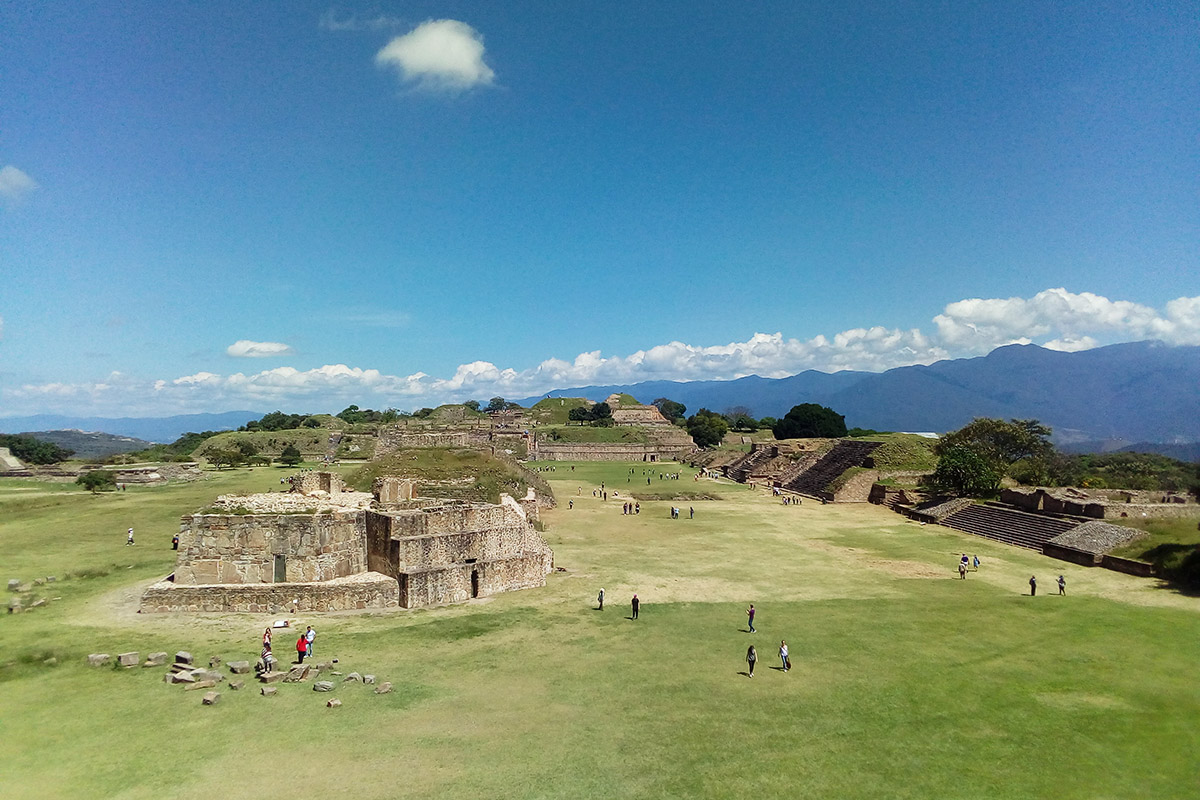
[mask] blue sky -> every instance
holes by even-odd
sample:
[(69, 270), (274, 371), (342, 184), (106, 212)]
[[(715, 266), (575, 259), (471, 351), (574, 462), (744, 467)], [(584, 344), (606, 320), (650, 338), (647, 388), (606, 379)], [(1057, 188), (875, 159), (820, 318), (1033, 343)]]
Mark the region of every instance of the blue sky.
[(728, 4), (401, 3), (13, 2), (0, 12), (0, 402), (0, 416), (41, 412), (153, 415), (238, 408), (335, 411), (350, 403), (408, 409), (454, 399), (525, 396), (569, 385), (890, 367), (979, 354), (1017, 340), (1071, 350), (1138, 338), (1200, 345), (1200, 28), (1193, 4), (1028, 3)]

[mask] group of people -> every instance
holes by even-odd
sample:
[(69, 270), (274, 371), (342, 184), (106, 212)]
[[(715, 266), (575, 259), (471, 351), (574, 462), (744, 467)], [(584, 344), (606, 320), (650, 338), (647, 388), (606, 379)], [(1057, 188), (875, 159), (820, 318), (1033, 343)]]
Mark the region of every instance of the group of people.
[[(965, 580), (968, 567), (971, 562), (968, 558), (967, 554), (963, 553), (959, 562), (958, 567), (960, 578)], [(978, 571), (980, 562), (978, 557), (976, 554), (973, 558), (973, 563), (974, 571)]]
[[(791, 666), (788, 646), (785, 640), (781, 640), (778, 653), (781, 660), (781, 668), (784, 673), (789, 672)], [(746, 657), (748, 669), (748, 677), (753, 677), (755, 668), (758, 658), (757, 651), (754, 645), (750, 645), (747, 650)], [(747, 610), (748, 631), (753, 634), (758, 632), (754, 624), (756, 613), (754, 605), (750, 604)]]
[[(639, 618), (640, 602), (638, 595), (635, 593), (631, 600), (631, 619), (635, 620)], [(597, 598), (599, 612), (604, 610), (605, 591), (603, 587), (599, 591)]]
[(633, 502), (625, 502), (623, 505), (623, 515), (635, 515), (640, 514), (640, 501), (635, 501)]
[[(681, 514), (681, 510), (679, 508), (671, 506), (670, 511), (670, 515), (671, 519), (678, 519)], [(694, 519), (694, 507), (689, 507), (689, 519)]]
[[(1065, 596), (1066, 592), (1065, 589), (1066, 583), (1064, 575), (1060, 574), (1057, 579), (1058, 594)], [(1036, 576), (1032, 576), (1029, 580), (1030, 592), (1031, 597), (1036, 596), (1037, 584)]]

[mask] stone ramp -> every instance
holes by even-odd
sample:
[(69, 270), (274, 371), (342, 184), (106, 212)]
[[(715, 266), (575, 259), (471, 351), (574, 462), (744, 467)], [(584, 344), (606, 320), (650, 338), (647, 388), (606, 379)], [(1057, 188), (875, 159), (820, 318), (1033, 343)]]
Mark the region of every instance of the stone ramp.
[(749, 475), (758, 467), (770, 461), (777, 456), (778, 450), (774, 447), (763, 447), (754, 450), (725, 468), (726, 476), (739, 483), (745, 483)]
[(943, 518), (939, 524), (961, 531), (1004, 543), (1035, 550), (1041, 552), (1047, 542), (1080, 525), (1079, 521), (1034, 514), (994, 505), (972, 504)]
[(860, 466), (881, 443), (865, 441), (838, 441), (832, 449), (820, 458), (808, 469), (803, 471), (782, 487), (796, 493), (818, 496), (822, 495), (828, 485), (851, 467)]

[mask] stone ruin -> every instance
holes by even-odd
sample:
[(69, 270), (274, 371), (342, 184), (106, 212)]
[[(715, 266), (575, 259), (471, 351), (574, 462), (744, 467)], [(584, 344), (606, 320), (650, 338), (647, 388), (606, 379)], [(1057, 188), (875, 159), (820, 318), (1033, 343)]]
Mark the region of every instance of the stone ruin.
[(615, 393), (606, 398), (604, 402), (610, 406), (614, 423), (619, 426), (641, 426), (672, 425), (671, 421), (665, 418), (656, 406), (626, 403), (622, 403), (619, 394)]
[(219, 497), (214, 512), (183, 516), (175, 573), (145, 590), (140, 604), (143, 612), (198, 611), (237, 611), (254, 613), (399, 607), (408, 608), (470, 599), (512, 590), (542, 586), (553, 567), (553, 552), (533, 527), (539, 511), (533, 490), (521, 501), (502, 494), (500, 505), (416, 498), (412, 482), (396, 478), (378, 479), (371, 494), (345, 491), (339, 475), (315, 472), (295, 476), (293, 493)]
[(9, 448), (5, 447), (0, 447), (0, 473), (17, 472), (24, 472), (27, 468), (20, 460), (11, 454)]
[(1001, 502), (1029, 512), (1086, 517), (1096, 519), (1146, 518), (1165, 519), (1183, 519), (1200, 517), (1200, 505), (1190, 495), (1180, 492), (1115, 489), (1111, 490), (1080, 489), (1071, 487), (1055, 488), (1027, 488), (1004, 489), (1000, 497)]

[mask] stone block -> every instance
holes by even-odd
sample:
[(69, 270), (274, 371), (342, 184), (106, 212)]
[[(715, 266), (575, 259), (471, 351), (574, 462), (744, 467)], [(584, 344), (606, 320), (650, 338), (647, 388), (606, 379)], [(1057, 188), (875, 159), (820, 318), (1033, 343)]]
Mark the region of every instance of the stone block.
[(260, 694), (263, 696), (276, 696), (278, 689), (274, 686), (264, 686), (260, 688)]
[(118, 665), (125, 668), (129, 668), (137, 666), (140, 660), (140, 653), (136, 652), (129, 652), (118, 654), (117, 659)]
[(191, 672), (192, 676), (199, 681), (210, 680), (217, 682), (224, 680), (224, 675), (218, 671), (203, 669), (196, 669)]
[(371, 674), (365, 674), (362, 678), (362, 682), (366, 685), (372, 685), (376, 683), (376, 679), (375, 675)]
[(191, 684), (195, 683), (197, 679), (189, 672), (175, 672), (166, 674), (165, 680), (173, 684)]
[(193, 662), (193, 657), (191, 653), (186, 651), (180, 651), (175, 654), (175, 663), (180, 664), (191, 665)]
[(50, 657), (44, 660), (43, 660), (42, 664), (46, 666), (56, 666), (58, 662), (56, 657)]
[(316, 681), (313, 686), (314, 691), (321, 692), (328, 692), (334, 690), (334, 683), (327, 681)]
[(214, 668), (218, 667), (224, 662), (220, 656), (212, 656), (209, 661), (209, 667)]
[(362, 676), (356, 672), (352, 672), (344, 678), (344, 682), (362, 682)]
[(210, 679), (204, 679), (206, 680), (201, 680), (185, 687), (186, 691), (205, 689), (211, 689), (217, 685), (217, 681)]
[(94, 667), (101, 667), (107, 665), (111, 660), (111, 655), (107, 654), (92, 654), (88, 656), (88, 665)]
[(161, 666), (165, 664), (168, 657), (167, 652), (156, 652), (148, 654), (146, 662), (144, 662), (143, 666), (148, 667)]
[(300, 682), (308, 679), (312, 671), (311, 667), (306, 664), (292, 666), (285, 675), (284, 682)]
[(221, 695), (217, 692), (211, 691), (206, 693), (202, 699), (202, 705), (214, 705), (219, 702)]
[(21, 601), (18, 597), (12, 597), (8, 603), (8, 613), (12, 614), (21, 612), (23, 607)]
[(233, 662), (229, 662), (228, 667), (231, 673), (236, 674), (247, 674), (251, 672), (252, 668), (249, 661), (235, 661)]
[(261, 674), (259, 677), (260, 682), (268, 684), (278, 683), (283, 681), (287, 674), (281, 671), (274, 672), (269, 672)]
[(328, 708), (336, 708), (342, 706), (342, 700), (335, 698), (329, 700), (326, 704)]
[(18, 591), (22, 582), (18, 579), (9, 579), (7, 583), (8, 591), (13, 592)]
[(245, 682), (244, 680), (238, 680), (234, 681), (230, 681), (229, 686), (230, 690), (240, 690), (244, 688)]
[(55, 576), (47, 576), (46, 578), (46, 582), (48, 583), (52, 583), (57, 581), (57, 577)]
[(377, 694), (384, 694), (391, 693), (393, 689), (393, 686), (391, 682), (384, 682), (377, 686), (374, 691)]
[(46, 605), (48, 601), (46, 598), (39, 598), (30, 605), (30, 608), (38, 608)]

